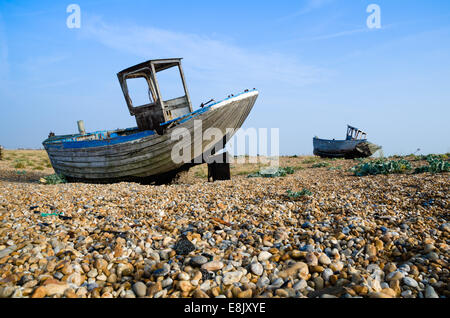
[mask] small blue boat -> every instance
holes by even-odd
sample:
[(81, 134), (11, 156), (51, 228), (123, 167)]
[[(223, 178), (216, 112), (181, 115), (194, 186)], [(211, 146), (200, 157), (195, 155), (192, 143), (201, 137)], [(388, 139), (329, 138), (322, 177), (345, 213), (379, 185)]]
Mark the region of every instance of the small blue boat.
[(357, 128), (348, 125), (346, 140), (328, 140), (315, 137), (313, 139), (313, 151), (314, 155), (326, 158), (348, 158), (348, 159), (368, 157), (374, 154), (377, 150), (381, 149), (381, 147), (367, 141), (367, 134)]
[[(164, 182), (171, 179), (179, 172), (187, 169), (199, 162), (197, 159), (205, 154), (211, 154), (224, 147), (226, 143), (242, 125), (250, 112), (259, 94), (257, 90), (247, 90), (217, 102), (212, 100), (193, 111), (184, 76), (180, 58), (150, 60), (119, 72), (118, 77), (130, 114), (136, 118), (137, 127), (107, 131), (85, 132), (83, 123), (79, 122), (79, 134), (54, 136), (53, 132), (43, 143), (55, 172), (63, 176), (69, 181), (100, 183), (127, 181), (134, 181), (143, 183)], [(157, 81), (158, 73), (173, 67), (178, 68), (184, 90), (184, 96), (164, 101)], [(127, 80), (143, 77), (148, 85), (149, 104), (134, 106), (128, 90)], [(221, 141), (212, 144), (210, 140), (204, 140), (203, 135), (208, 128), (214, 128), (222, 134), (216, 139)], [(189, 149), (183, 162), (173, 161), (174, 148)], [(177, 128), (188, 132), (189, 138), (174, 139), (172, 136)], [(201, 122), (200, 132), (194, 133), (195, 122)]]

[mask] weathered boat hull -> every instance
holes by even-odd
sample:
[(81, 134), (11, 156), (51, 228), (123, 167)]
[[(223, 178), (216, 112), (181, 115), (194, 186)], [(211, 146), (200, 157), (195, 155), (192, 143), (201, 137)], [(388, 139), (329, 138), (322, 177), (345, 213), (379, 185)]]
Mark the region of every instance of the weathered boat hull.
[(313, 143), (314, 150), (313, 151), (314, 155), (326, 158), (362, 158), (372, 156), (380, 147), (371, 143), (366, 140), (329, 140), (314, 138)]
[[(252, 108), (258, 96), (258, 91), (250, 91), (222, 101), (190, 114), (176, 126), (168, 129), (162, 136), (151, 131), (137, 132), (123, 137), (103, 140), (94, 140), (81, 142), (77, 140), (62, 142), (55, 138), (46, 140), (43, 144), (46, 149), (55, 172), (64, 176), (69, 180), (92, 182), (142, 181), (151, 181), (177, 172), (192, 165), (184, 161), (177, 163), (172, 160), (172, 150), (175, 145), (179, 148), (187, 147), (190, 149), (189, 160), (193, 160), (200, 155), (211, 150), (216, 145), (211, 145), (211, 140), (204, 140), (203, 135), (208, 128), (217, 128), (221, 138), (230, 138), (242, 125)], [(174, 129), (186, 128), (191, 138), (171, 140)], [(201, 128), (194, 132), (194, 123), (201, 121)], [(232, 132), (226, 130), (232, 128)]]

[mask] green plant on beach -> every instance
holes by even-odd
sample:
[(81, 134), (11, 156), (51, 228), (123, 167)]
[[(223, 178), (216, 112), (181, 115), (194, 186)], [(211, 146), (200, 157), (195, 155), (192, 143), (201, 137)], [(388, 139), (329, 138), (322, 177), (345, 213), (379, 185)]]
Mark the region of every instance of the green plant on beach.
[(20, 160), (15, 160), (14, 163), (14, 168), (18, 169), (22, 169), (26, 167), (26, 163), (24, 161)]
[(412, 160), (417, 161), (424, 161), (422, 160), (429, 161), (434, 159), (441, 160), (448, 160), (450, 155), (449, 153), (445, 154), (437, 154), (419, 155), (412, 155)]
[(435, 173), (450, 172), (450, 164), (449, 162), (444, 160), (437, 156), (429, 155), (426, 159), (429, 165), (416, 168), (414, 172), (417, 174), (426, 172)]
[(194, 175), (196, 176), (194, 177), (201, 178), (206, 178), (207, 176), (207, 174), (202, 170), (198, 170), (200, 171), (196, 171)]
[(284, 168), (276, 168), (278, 169), (270, 168), (261, 170), (258, 172), (251, 174), (248, 175), (248, 178), (254, 178), (261, 177), (268, 178), (279, 177), (283, 177), (289, 174), (293, 174), (295, 171), (295, 169), (291, 167), (286, 167)]
[(396, 161), (392, 160), (379, 159), (371, 162), (361, 163), (357, 165), (350, 169), (356, 176), (360, 176), (375, 175), (384, 174), (384, 175), (396, 173), (403, 173), (412, 169), (410, 162), (404, 159)]
[(41, 182), (45, 183), (46, 184), (58, 184), (65, 183), (67, 182), (64, 176), (62, 175), (57, 174), (53, 174), (53, 175), (46, 176), (42, 178), (41, 177)]
[(303, 160), (302, 163), (305, 164), (310, 164), (315, 162), (319, 159), (315, 158), (310, 158)]
[(312, 192), (305, 188), (304, 189), (298, 192), (294, 192), (290, 190), (287, 190), (287, 193), (286, 193), (289, 198), (297, 198), (307, 196), (311, 196), (312, 194)]
[(335, 170), (341, 170), (342, 168), (342, 166), (337, 166), (335, 167), (331, 167), (326, 170), (332, 171)]
[(287, 166), (289, 167), (281, 168), (282, 169), (283, 169), (286, 174), (293, 174), (295, 173), (295, 169), (293, 167)]
[(317, 163), (313, 165), (312, 164), (312, 168), (316, 168), (329, 167), (330, 165), (330, 163), (328, 162), (321, 162)]

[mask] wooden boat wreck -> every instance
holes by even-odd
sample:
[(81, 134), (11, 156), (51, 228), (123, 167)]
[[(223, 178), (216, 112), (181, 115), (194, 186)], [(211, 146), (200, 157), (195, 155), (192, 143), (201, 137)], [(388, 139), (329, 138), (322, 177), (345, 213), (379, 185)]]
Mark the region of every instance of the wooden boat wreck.
[(357, 128), (348, 125), (346, 140), (327, 140), (314, 137), (313, 142), (313, 148), (314, 146), (313, 154), (325, 158), (348, 158), (348, 159), (369, 157), (374, 154), (377, 150), (381, 149), (381, 147), (367, 141), (367, 134)]
[[(213, 100), (201, 105), (198, 110), (193, 111), (181, 64), (181, 58), (150, 60), (126, 69), (117, 74), (130, 114), (136, 118), (137, 127), (133, 128), (85, 133), (83, 124), (79, 122), (79, 134), (56, 136), (52, 133), (43, 143), (55, 172), (63, 176), (69, 181), (76, 181), (96, 183), (104, 183), (126, 181), (134, 181), (144, 183), (156, 182), (161, 183), (169, 181), (178, 173), (204, 161), (197, 159), (207, 153), (213, 154), (222, 147), (242, 125), (250, 112), (258, 96), (258, 90), (247, 90), (217, 102)], [(158, 73), (173, 67), (178, 68), (184, 91), (184, 96), (165, 101), (158, 83)], [(144, 78), (147, 84), (150, 103), (143, 105), (134, 106), (128, 90), (127, 79)], [(181, 141), (172, 138), (172, 133), (178, 128), (185, 128), (190, 137), (182, 139), (182, 146), (191, 151), (187, 155), (190, 162), (177, 162), (172, 159), (172, 148)], [(213, 145), (202, 136), (209, 127), (221, 131), (220, 142)], [(200, 133), (194, 132), (195, 123), (201, 121)]]

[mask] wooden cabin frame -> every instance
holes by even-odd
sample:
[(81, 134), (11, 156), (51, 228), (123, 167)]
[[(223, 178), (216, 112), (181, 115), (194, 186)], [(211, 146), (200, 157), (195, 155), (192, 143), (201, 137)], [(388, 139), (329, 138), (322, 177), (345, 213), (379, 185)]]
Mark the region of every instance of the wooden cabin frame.
[(347, 135), (346, 140), (363, 140), (367, 139), (367, 134), (357, 128), (348, 125), (347, 131)]
[[(130, 114), (136, 118), (138, 129), (142, 131), (149, 130), (154, 130), (161, 135), (165, 132), (160, 124), (190, 113), (193, 111), (182, 67), (181, 62), (181, 58), (173, 58), (171, 59), (164, 59), (150, 60), (125, 69), (117, 74), (121, 86)], [(157, 79), (157, 73), (173, 67), (178, 67), (185, 95), (168, 100), (164, 100)], [(133, 105), (128, 89), (127, 80), (134, 78), (144, 78), (148, 85), (150, 103), (142, 105)]]

